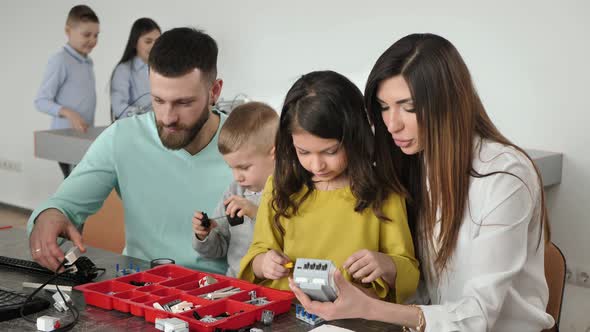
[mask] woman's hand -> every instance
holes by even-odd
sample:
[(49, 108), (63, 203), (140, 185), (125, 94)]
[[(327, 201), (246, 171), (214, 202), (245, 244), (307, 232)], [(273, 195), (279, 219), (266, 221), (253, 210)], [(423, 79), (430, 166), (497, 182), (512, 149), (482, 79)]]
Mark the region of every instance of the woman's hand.
[(338, 290), (338, 298), (333, 302), (320, 302), (311, 300), (301, 289), (297, 287), (293, 280), (289, 277), (289, 286), (295, 295), (307, 312), (317, 315), (326, 320), (330, 320), (354, 318), (362, 318), (367, 317), (367, 313), (370, 309), (370, 304), (375, 301), (354, 285), (344, 279), (340, 271), (336, 270), (334, 274), (334, 281)]

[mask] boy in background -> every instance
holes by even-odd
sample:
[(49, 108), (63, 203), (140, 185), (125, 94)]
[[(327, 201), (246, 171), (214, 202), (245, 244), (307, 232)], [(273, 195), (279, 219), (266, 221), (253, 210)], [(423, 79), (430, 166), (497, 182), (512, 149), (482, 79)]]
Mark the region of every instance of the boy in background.
[[(92, 59), (88, 56), (97, 43), (99, 31), (99, 19), (90, 7), (82, 5), (72, 7), (66, 20), (65, 32), (69, 42), (58, 52), (50, 57), (43, 79), (35, 100), (35, 105), (38, 110), (53, 117), (51, 129), (73, 128), (79, 132), (86, 132), (88, 126), (93, 126), (96, 104), (95, 78)], [(65, 179), (71, 171), (71, 164), (59, 163)]]
[[(278, 114), (268, 105), (258, 102), (249, 102), (235, 108), (230, 114), (220, 131), (218, 143), (218, 148), (228, 166), (232, 169), (234, 180), (226, 191), (213, 214), (209, 214), (210, 218), (223, 217), (215, 220), (210, 220), (210, 227), (203, 227), (203, 215), (201, 211), (195, 212), (192, 221), (193, 231), (196, 235), (193, 239), (193, 247), (201, 256), (209, 258), (218, 258), (226, 256), (229, 266), (226, 274), (231, 277), (236, 277), (240, 264), (240, 260), (247, 251), (252, 240), (255, 221), (261, 194), (267, 180), (274, 170), (274, 140), (278, 124)], [(245, 223), (235, 226), (230, 226), (225, 215), (243, 217)]]

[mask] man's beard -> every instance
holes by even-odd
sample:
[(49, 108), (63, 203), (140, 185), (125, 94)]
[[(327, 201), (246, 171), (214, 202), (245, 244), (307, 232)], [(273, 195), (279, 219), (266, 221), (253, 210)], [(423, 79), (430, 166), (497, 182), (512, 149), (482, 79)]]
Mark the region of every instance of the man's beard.
[(166, 148), (173, 150), (178, 150), (185, 147), (191, 143), (195, 138), (207, 121), (210, 113), (208, 104), (206, 104), (201, 116), (194, 125), (190, 126), (177, 123), (171, 126), (179, 132), (164, 134), (164, 124), (160, 121), (156, 119), (156, 124), (159, 136), (162, 143)]

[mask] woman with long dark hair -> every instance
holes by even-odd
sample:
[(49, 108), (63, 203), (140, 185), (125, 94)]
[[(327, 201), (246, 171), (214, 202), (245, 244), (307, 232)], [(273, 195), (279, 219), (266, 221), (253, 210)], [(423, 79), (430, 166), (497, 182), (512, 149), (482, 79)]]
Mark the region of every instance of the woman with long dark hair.
[(401, 183), (408, 195), (408, 212), (424, 278), (420, 293), (429, 305), (409, 306), (381, 302), (368, 298), (342, 279), (338, 272), (335, 276), (341, 295), (334, 303), (313, 302), (291, 283), (294, 291), (308, 311), (328, 319), (357, 317), (394, 323), (420, 331), (538, 331), (553, 326), (553, 318), (545, 312), (548, 299), (548, 290), (544, 272), (544, 246), (550, 235), (541, 179), (538, 171), (528, 155), (499, 132), (488, 116), (479, 98), (466, 65), (455, 47), (444, 38), (430, 34), (413, 34), (400, 39), (380, 56), (370, 74), (365, 89), (365, 102), (369, 116), (375, 128), (375, 150), (376, 172), (389, 183)]
[(111, 119), (113, 120), (139, 113), (149, 108), (151, 103), (149, 82), (148, 77), (148, 67), (147, 63), (150, 50), (161, 33), (160, 28), (156, 22), (149, 18), (140, 18), (133, 23), (129, 37), (122, 57), (115, 68), (111, 77)]

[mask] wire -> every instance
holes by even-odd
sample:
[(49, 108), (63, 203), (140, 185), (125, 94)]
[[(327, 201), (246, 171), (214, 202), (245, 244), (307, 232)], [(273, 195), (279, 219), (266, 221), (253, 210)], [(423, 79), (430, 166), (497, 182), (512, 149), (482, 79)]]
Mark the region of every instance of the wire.
[(21, 317), (30, 322), (36, 324), (36, 321), (33, 320), (24, 315), (24, 309), (27, 303), (28, 304), (32, 299), (32, 298), (48, 284), (67, 272), (68, 271), (64, 271), (60, 273), (57, 272), (61, 268), (65, 265), (66, 260), (64, 259), (61, 264), (60, 264), (56, 270), (56, 272), (52, 277), (30, 294), (24, 302), (20, 309), (20, 313)]
[(120, 119), (125, 113), (126, 110), (130, 107), (136, 102), (143, 97), (149, 94), (151, 94), (151, 92), (146, 92), (135, 99), (125, 107), (119, 116), (114, 116), (112, 109), (111, 112), (111, 122), (113, 122)]
[[(20, 313), (21, 317), (31, 323), (36, 324), (36, 321), (24, 315), (24, 309), (27, 304), (32, 300), (32, 298), (48, 284), (56, 279), (62, 275), (69, 272), (67, 269), (60, 273), (56, 272), (60, 270), (60, 268), (64, 267), (67, 261), (65, 258), (61, 263), (56, 270), (55, 274), (48, 280), (27, 297), (20, 309)], [(59, 293), (65, 305), (69, 308), (73, 318), (73, 321), (61, 327), (54, 330), (59, 332), (64, 331), (68, 331), (72, 329), (78, 322), (79, 318), (79, 311), (68, 301), (66, 301), (65, 297), (57, 285), (56, 286), (57, 292)], [(103, 268), (96, 268), (95, 271), (103, 271), (103, 274), (106, 270)]]
[(73, 321), (59, 328), (54, 330), (55, 331), (68, 331), (72, 329), (77, 323), (79, 319), (79, 312), (70, 302), (66, 300), (63, 294), (57, 285), (56, 284), (56, 288), (62, 299), (71, 312), (73, 317)]

